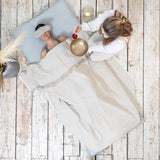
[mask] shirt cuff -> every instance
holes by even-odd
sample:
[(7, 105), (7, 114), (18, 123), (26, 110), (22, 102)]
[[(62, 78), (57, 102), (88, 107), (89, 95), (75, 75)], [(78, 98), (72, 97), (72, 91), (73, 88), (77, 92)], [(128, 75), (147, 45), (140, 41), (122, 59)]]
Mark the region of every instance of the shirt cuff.
[(87, 31), (89, 30), (88, 27), (87, 23), (82, 23), (84, 24), (80, 25), (82, 28), (82, 30)]

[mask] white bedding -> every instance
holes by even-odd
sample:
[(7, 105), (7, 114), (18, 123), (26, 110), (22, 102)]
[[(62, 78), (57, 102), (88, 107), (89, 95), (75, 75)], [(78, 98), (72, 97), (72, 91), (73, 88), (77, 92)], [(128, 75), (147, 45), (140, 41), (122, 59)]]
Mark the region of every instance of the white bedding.
[[(29, 90), (33, 91), (38, 88), (42, 88), (51, 104), (52, 104), (63, 123), (71, 133), (78, 137), (83, 144), (87, 146), (91, 156), (107, 147), (117, 140), (123, 137), (124, 135), (143, 121), (139, 113), (139, 109), (140, 107), (135, 98), (135, 88), (133, 79), (129, 75), (121, 66), (116, 58), (117, 57), (112, 57), (105, 61), (99, 62), (93, 62), (87, 59), (85, 56), (81, 57), (77, 57), (71, 54), (69, 46), (72, 41), (69, 39), (61, 43), (49, 52), (45, 58), (41, 60), (41, 62), (37, 64), (33, 64), (27, 67), (20, 75), (20, 77)], [(88, 36), (84, 33), (81, 32), (80, 36), (87, 40)]]

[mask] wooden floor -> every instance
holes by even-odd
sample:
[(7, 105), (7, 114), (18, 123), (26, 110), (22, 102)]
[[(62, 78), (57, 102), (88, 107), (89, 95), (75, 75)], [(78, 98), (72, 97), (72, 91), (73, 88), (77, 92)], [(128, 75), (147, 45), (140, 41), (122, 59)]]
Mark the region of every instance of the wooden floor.
[[(134, 32), (129, 45), (125, 52), (123, 54), (117, 55), (122, 65), (135, 79), (137, 101), (142, 105), (141, 112), (144, 115), (146, 122), (142, 125), (125, 136), (120, 140), (93, 158), (96, 160), (159, 160), (160, 153), (159, 140), (159, 91), (160, 77), (159, 73), (160, 49), (160, 43), (159, 39), (160, 35), (160, 1), (158, 0), (66, 0), (66, 1), (74, 13), (81, 22), (83, 22), (82, 10), (84, 6), (89, 5), (93, 7), (95, 16), (101, 11), (112, 9), (118, 9), (129, 18), (133, 25)], [(53, 109), (45, 98), (33, 95), (28, 91), (18, 77), (6, 80), (5, 81), (5, 88), (3, 93), (1, 93), (0, 118), (0, 160), (56, 160), (89, 160), (89, 157), (85, 148), (76, 137), (73, 136), (63, 125)], [(57, 1), (55, 0), (0, 0), (1, 6), (1, 46), (2, 48), (7, 45), (12, 38), (9, 33), (12, 29), (30, 19), (44, 10)], [(20, 59), (21, 66), (27, 65), (26, 59), (22, 56)]]

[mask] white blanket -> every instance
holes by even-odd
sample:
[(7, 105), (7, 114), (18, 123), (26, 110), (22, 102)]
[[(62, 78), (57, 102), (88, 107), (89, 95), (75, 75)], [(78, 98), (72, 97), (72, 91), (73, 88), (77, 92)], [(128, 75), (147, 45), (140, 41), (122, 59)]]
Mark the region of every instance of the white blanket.
[[(20, 78), (28, 88), (31, 91), (40, 87), (46, 94), (49, 101), (54, 107), (62, 122), (69, 131), (80, 139), (80, 141), (86, 145), (92, 155), (93, 155), (107, 147), (117, 140), (123, 137), (128, 132), (142, 122), (139, 112), (140, 107), (136, 100), (134, 82), (127, 71), (123, 70), (116, 57), (109, 58), (108, 60), (100, 62), (93, 62), (87, 59), (85, 56), (81, 57), (77, 57), (71, 54), (70, 47), (71, 40), (69, 39), (61, 43), (49, 52), (44, 59), (42, 59), (40, 63), (28, 66), (27, 69), (20, 74)], [(82, 33), (81, 37), (87, 40), (88, 36), (86, 34)]]

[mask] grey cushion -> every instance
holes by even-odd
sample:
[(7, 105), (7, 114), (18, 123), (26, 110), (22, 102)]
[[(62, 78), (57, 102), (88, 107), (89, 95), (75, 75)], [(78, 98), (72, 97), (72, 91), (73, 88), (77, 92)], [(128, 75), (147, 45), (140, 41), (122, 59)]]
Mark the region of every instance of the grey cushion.
[(58, 37), (63, 35), (64, 36), (71, 37), (73, 33), (73, 25), (78, 25), (79, 23), (75, 16), (73, 14), (69, 7), (67, 5), (65, 1), (66, 0), (60, 0), (54, 4), (49, 8), (43, 12), (39, 15), (35, 17), (27, 22), (23, 24), (11, 31), (11, 33), (15, 39), (18, 35), (20, 35), (23, 31), (27, 31), (26, 37), (25, 37), (22, 46), (21, 44), (21, 48), (24, 54), (27, 58), (30, 64), (31, 63), (36, 63), (40, 61), (41, 57), (41, 51), (44, 47), (46, 45), (44, 41), (40, 39), (35, 38), (34, 35), (35, 28), (38, 24), (42, 23), (50, 25), (52, 28), (51, 33), (53, 37), (54, 38), (58, 38)]

